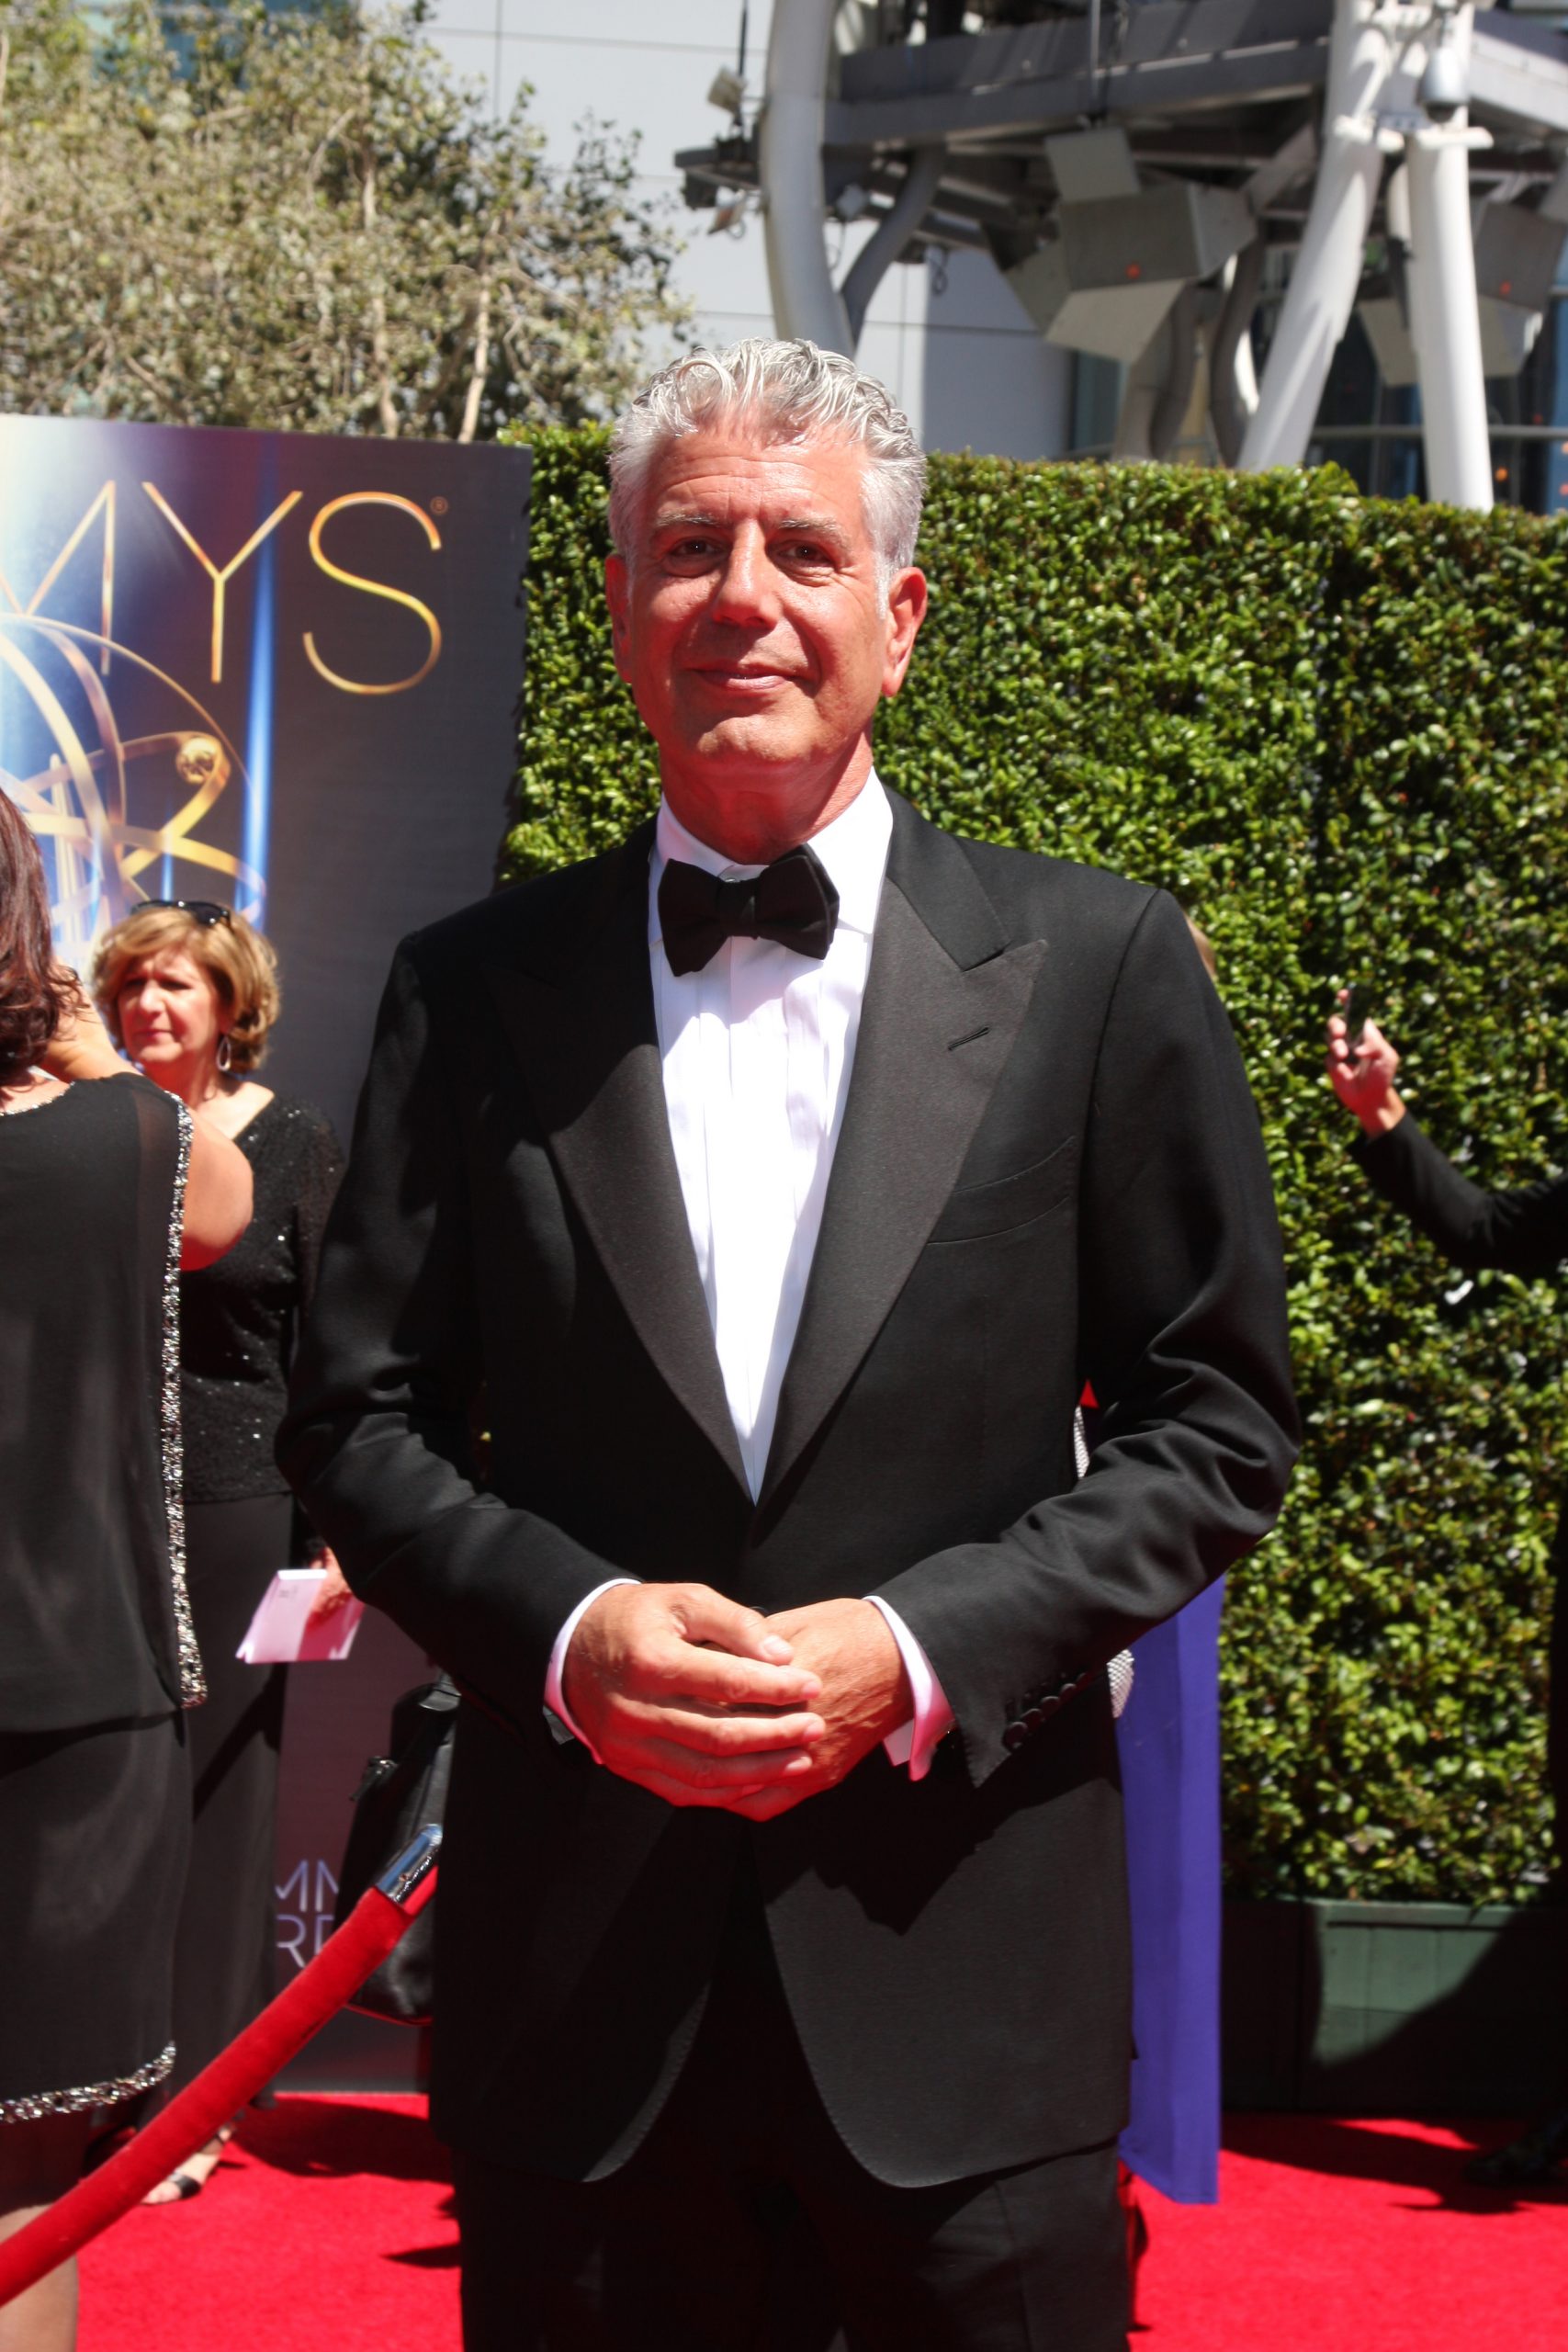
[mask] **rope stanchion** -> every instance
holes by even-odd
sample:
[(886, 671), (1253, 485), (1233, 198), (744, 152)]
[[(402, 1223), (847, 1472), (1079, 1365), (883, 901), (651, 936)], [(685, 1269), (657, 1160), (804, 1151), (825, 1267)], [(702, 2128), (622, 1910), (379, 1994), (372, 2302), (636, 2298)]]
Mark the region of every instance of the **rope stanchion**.
[(314, 1958), (252, 2024), (121, 2150), (0, 2246), (0, 2307), (12, 2301), (100, 2233), (199, 2149), (343, 2007), (394, 1948), (435, 1890), (441, 1828), (428, 1826), (359, 1903)]

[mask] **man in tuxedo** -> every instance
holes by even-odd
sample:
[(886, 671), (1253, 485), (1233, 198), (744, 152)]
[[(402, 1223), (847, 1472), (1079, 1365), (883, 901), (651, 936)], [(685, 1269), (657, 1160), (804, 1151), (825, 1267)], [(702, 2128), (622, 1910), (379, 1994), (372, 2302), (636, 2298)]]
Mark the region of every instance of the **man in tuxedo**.
[[(658, 749), (662, 805), (619, 849), (500, 894), (403, 944), (390, 979), (280, 1457), (354, 1585), (452, 1670), (463, 1691), (440, 1888), (434, 2119), (457, 2153), (468, 2352), (807, 2349), (838, 2322), (855, 2352), (1108, 2352), (1124, 2343), (1125, 2282), (1114, 2163), (1129, 2067), (1128, 1946), (1108, 1660), (1253, 1546), (1274, 1519), (1294, 1449), (1280, 1247), (1257, 1121), (1228, 1027), (1173, 901), (1111, 876), (941, 833), (875, 778), (872, 723), (903, 680), (927, 603), (913, 555), (924, 465), (884, 389), (813, 345), (756, 343), (682, 358), (648, 385), (615, 433), (608, 593), (617, 661)], [(1091, 1468), (1075, 1479), (1073, 1410), (1089, 1378), (1104, 1414)], [(490, 1461), (480, 1481), (469, 1439), (481, 1391)]]

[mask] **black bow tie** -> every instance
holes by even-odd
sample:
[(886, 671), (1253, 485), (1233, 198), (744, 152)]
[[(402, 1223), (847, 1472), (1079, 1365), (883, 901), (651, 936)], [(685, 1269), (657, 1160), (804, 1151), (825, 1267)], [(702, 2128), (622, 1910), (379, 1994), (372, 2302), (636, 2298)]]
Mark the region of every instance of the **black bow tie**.
[(821, 864), (809, 847), (802, 843), (784, 854), (750, 879), (725, 880), (686, 862), (672, 861), (664, 865), (657, 898), (663, 941), (671, 971), (681, 976), (704, 968), (728, 938), (767, 939), (815, 961), (826, 957), (836, 928), (840, 897)]

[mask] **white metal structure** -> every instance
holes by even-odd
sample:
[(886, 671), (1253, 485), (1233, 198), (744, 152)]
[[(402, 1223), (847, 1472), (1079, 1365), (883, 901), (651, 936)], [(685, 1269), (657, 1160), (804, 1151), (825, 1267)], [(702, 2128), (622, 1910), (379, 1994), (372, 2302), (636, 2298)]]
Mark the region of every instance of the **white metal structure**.
[[(1127, 363), (1116, 455), (1160, 457), (1199, 412), (1221, 459), (1250, 469), (1303, 460), (1334, 354), (1359, 302), (1379, 354), (1404, 355), (1421, 390), (1429, 495), (1480, 508), (1494, 495), (1484, 379), (1520, 368), (1537, 334), (1568, 217), (1568, 35), (1534, 13), (1461, 0), (775, 0), (761, 110), (725, 141), (679, 156), (692, 203), (759, 191), (777, 331), (852, 350), (877, 279), (896, 261), (963, 247), (989, 252), (1047, 341)], [(867, 222), (870, 237), (836, 283), (824, 231), (829, 222)], [(1284, 277), (1259, 382), (1252, 370), (1256, 330)]]
[[(1469, 6), (1389, 6), (1379, 0), (1336, 0), (1320, 161), (1308, 219), (1275, 334), (1269, 367), (1238, 461), (1245, 470), (1301, 462), (1331, 361), (1355, 305), (1385, 164), (1390, 155), (1404, 155), (1408, 186), (1400, 224), (1409, 248), (1408, 322), (1422, 394), (1429, 494), (1446, 503), (1487, 509), (1494, 499), (1470, 198), (1470, 153), (1492, 147), (1491, 134), (1469, 130), (1466, 107), (1475, 9)], [(1421, 104), (1435, 82), (1438, 89), (1433, 113)]]
[(833, 283), (824, 246), (823, 225), (827, 209), (823, 166), (827, 73), (839, 0), (775, 0), (767, 65), (766, 98), (758, 125), (758, 168), (763, 200), (767, 262), (777, 331), (782, 336), (805, 338), (827, 348), (850, 351), (858, 336), (852, 333), (844, 299)]

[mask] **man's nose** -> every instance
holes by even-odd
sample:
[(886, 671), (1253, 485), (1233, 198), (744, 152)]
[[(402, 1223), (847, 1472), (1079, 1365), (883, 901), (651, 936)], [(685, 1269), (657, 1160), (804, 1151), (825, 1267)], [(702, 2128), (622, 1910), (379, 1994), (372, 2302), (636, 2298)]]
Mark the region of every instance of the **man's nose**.
[(733, 625), (772, 621), (777, 613), (776, 582), (762, 534), (757, 530), (742, 529), (732, 539), (714, 593), (711, 610), (713, 618)]

